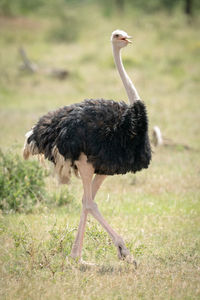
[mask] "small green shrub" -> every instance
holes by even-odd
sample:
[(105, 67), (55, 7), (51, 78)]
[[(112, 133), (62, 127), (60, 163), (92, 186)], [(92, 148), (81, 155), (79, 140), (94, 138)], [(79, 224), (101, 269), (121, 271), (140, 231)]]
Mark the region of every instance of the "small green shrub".
[(63, 206), (72, 203), (74, 199), (68, 190), (66, 186), (61, 187), (57, 190), (50, 193), (46, 189), (45, 182), (45, 178), (47, 175), (47, 171), (40, 166), (37, 161), (24, 161), (19, 155), (15, 155), (10, 152), (4, 154), (0, 149), (0, 210), (6, 213), (11, 212), (21, 212), (26, 213), (33, 212), (35, 208), (40, 210), (46, 207), (50, 208)]
[(0, 149), (0, 209), (5, 212), (30, 212), (35, 204), (42, 201), (45, 195), (45, 184), (44, 180), (45, 176), (45, 171), (41, 168), (37, 162), (33, 161), (24, 161), (18, 155), (14, 155), (10, 153), (4, 154)]

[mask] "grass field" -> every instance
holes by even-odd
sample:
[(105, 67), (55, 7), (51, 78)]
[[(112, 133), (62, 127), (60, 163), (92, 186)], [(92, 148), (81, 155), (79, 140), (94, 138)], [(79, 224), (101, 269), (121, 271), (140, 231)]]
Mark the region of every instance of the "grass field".
[[(181, 146), (163, 147), (155, 150), (150, 168), (135, 175), (129, 174), (107, 178), (96, 198), (101, 211), (109, 222), (124, 238), (127, 245), (137, 260), (139, 265), (137, 270), (123, 262), (118, 261), (116, 251), (109, 238), (102, 228), (90, 216), (84, 242), (83, 258), (87, 261), (96, 263), (96, 267), (86, 268), (66, 258), (70, 251), (78, 224), (81, 206), (81, 182), (74, 177), (66, 191), (71, 195), (69, 204), (56, 208), (43, 207), (30, 214), (1, 214), (0, 257), (1, 272), (0, 295), (1, 299), (152, 299), (200, 299), (200, 137), (199, 133), (200, 57), (199, 19), (189, 25), (181, 14), (167, 15), (161, 12), (155, 15), (143, 15), (135, 13), (122, 17), (114, 15), (108, 19), (102, 17), (96, 6), (81, 8), (83, 24), (75, 41), (63, 43), (52, 39), (54, 20), (37, 16), (10, 18), (0, 17), (0, 139), (1, 149), (5, 152), (11, 149), (15, 153), (21, 153), (25, 134), (43, 113), (61, 106), (80, 101), (85, 98), (126, 99), (126, 95), (113, 63), (110, 41), (110, 33), (117, 28), (123, 29), (134, 36), (134, 43), (123, 51), (123, 56), (126, 67), (148, 109), (150, 125), (150, 133), (154, 125), (158, 125), (165, 136)], [(42, 70), (53, 67), (67, 68), (69, 75), (66, 80), (61, 81), (41, 73), (29, 74), (19, 71), (20, 59), (18, 52), (20, 45), (25, 48), (30, 59), (36, 62)], [(60, 190), (52, 177), (46, 180), (46, 189), (51, 193)], [(65, 31), (70, 30), (70, 24), (66, 24)], [(188, 145), (192, 148), (187, 150), (182, 145)], [(86, 15), (91, 17), (88, 22)]]

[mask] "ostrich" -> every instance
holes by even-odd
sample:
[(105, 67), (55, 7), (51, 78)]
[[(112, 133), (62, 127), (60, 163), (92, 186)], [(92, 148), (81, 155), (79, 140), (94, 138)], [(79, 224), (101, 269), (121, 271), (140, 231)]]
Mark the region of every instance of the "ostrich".
[(135, 172), (148, 167), (151, 159), (151, 151), (148, 133), (148, 120), (145, 105), (140, 99), (138, 92), (127, 74), (124, 68), (121, 58), (121, 49), (131, 43), (130, 38), (127, 33), (121, 30), (115, 30), (111, 36), (111, 40), (114, 58), (116, 66), (128, 96), (129, 104), (122, 102), (116, 102), (112, 100), (96, 99), (87, 99), (80, 103), (76, 103), (59, 109), (49, 113), (40, 118), (36, 125), (26, 135), (26, 139), (23, 153), (24, 159), (28, 159), (30, 155), (42, 155), (54, 164), (56, 172), (61, 183), (68, 183), (71, 175), (71, 170), (74, 170), (75, 175), (80, 175), (83, 186), (82, 210), (78, 230), (71, 252), (71, 257), (76, 259), (81, 262), (81, 257), (84, 233), (88, 214), (90, 214), (101, 224), (110, 236), (117, 249), (119, 259), (127, 260), (127, 262), (134, 262), (134, 261), (122, 238), (108, 223), (101, 214), (94, 199), (97, 192), (107, 175), (122, 174), (129, 172)]

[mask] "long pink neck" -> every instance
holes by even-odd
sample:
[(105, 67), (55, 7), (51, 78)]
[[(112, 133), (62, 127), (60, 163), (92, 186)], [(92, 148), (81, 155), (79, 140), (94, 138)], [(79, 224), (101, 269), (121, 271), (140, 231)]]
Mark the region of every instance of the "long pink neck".
[(114, 60), (118, 71), (123, 83), (129, 99), (130, 105), (140, 99), (139, 95), (135, 87), (125, 70), (122, 62), (121, 57), (120, 48), (119, 48), (114, 45), (113, 46), (113, 50)]

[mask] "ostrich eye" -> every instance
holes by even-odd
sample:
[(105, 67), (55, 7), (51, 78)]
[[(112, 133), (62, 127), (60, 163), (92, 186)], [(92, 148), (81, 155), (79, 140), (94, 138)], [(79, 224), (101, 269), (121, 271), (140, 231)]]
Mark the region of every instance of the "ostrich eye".
[(115, 38), (118, 38), (119, 36), (119, 34), (117, 34), (116, 33)]

